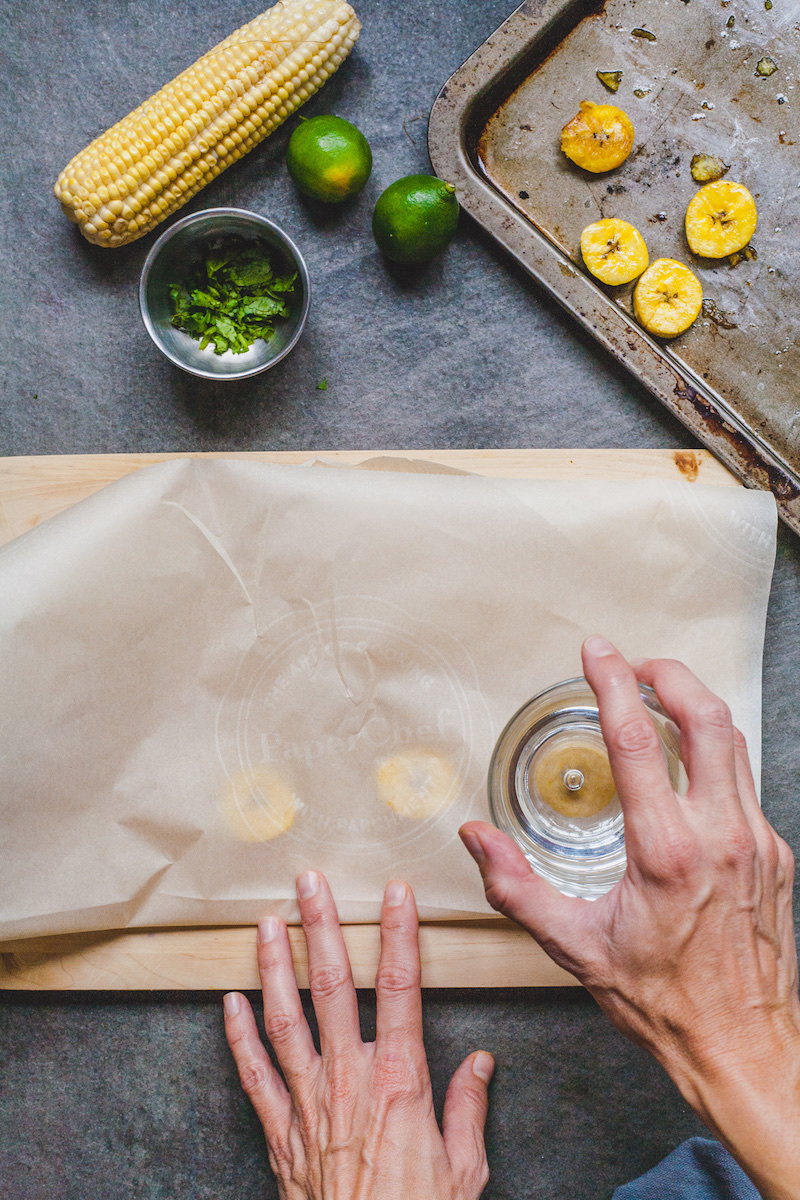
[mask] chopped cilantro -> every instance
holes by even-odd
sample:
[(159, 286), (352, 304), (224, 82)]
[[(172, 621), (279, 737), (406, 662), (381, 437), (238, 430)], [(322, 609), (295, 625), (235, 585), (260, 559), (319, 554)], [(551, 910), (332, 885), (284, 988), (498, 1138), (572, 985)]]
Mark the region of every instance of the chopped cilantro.
[(327, 390), (327, 381), (325, 377), (316, 385), (318, 390)]
[(236, 354), (245, 353), (257, 339), (269, 340), (274, 334), (274, 321), (290, 315), (288, 300), (296, 287), (297, 275), (275, 275), (268, 251), (263, 245), (235, 239), (221, 248), (209, 249), (202, 264), (184, 282), (172, 284), (169, 289), (174, 311), (171, 323), (200, 342), (201, 350), (212, 344), (217, 355), (229, 350)]

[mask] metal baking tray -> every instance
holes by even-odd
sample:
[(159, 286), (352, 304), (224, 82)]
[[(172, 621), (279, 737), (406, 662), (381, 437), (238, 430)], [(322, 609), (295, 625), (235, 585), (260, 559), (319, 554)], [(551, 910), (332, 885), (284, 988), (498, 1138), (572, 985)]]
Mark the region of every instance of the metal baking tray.
[[(747, 485), (772, 490), (784, 521), (800, 533), (800, 303), (800, 153), (800, 25), (796, 5), (779, 0), (768, 10), (762, 0), (611, 0), (599, 5), (581, 0), (526, 0), (448, 80), (433, 106), (429, 124), (429, 151), (436, 174), (455, 183), (460, 203), (577, 319)], [(711, 306), (684, 335), (667, 342), (649, 336), (632, 317), (631, 286), (608, 288), (586, 273), (579, 251), (580, 231), (603, 216), (623, 217), (642, 231), (652, 257), (678, 258), (698, 275)], [(760, 220), (752, 241), (758, 258), (740, 261), (697, 259), (687, 247), (683, 223), (686, 206), (700, 185), (690, 177), (691, 156), (702, 151), (718, 154), (731, 167), (725, 178), (743, 183), (755, 196)], [(560, 151), (560, 131), (583, 99), (620, 105), (632, 119), (636, 135), (632, 156), (616, 171), (594, 176), (573, 165)], [(620, 88), (613, 97), (596, 76), (597, 71), (623, 71)], [(769, 78), (757, 74), (756, 65), (767, 56), (778, 66)]]

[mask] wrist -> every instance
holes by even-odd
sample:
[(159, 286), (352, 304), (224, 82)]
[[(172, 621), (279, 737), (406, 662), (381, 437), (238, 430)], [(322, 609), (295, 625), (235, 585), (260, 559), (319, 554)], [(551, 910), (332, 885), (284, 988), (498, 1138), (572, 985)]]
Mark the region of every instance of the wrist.
[(769, 1029), (756, 1030), (743, 1026), (738, 1043), (712, 1052), (669, 1053), (659, 1057), (683, 1095), (717, 1138), (728, 1148), (759, 1189), (764, 1200), (800, 1200), (800, 1027), (795, 1019), (772, 1021)]

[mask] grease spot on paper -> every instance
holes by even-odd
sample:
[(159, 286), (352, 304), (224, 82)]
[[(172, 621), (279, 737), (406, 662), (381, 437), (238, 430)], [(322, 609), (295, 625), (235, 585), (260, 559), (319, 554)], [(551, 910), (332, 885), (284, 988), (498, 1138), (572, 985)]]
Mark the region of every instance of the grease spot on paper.
[(377, 770), (377, 788), (380, 799), (400, 816), (416, 820), (424, 820), (436, 815), (448, 807), (456, 795), (457, 772), (448, 760), (429, 751), (418, 749), (410, 749), (384, 760)]
[(229, 780), (223, 796), (223, 813), (229, 830), (240, 840), (251, 842), (269, 841), (288, 831), (292, 825), (300, 803), (284, 779), (267, 767), (261, 766), (249, 771), (240, 771)]

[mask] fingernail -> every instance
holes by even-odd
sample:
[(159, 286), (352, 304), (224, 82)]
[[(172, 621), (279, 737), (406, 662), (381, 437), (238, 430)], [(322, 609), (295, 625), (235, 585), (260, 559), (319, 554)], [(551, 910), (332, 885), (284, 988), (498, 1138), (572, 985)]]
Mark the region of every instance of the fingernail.
[(259, 943), (266, 943), (274, 940), (277, 935), (279, 927), (279, 923), (277, 919), (273, 917), (266, 917), (259, 923), (257, 937)]
[(642, 666), (646, 663), (650, 661), (648, 658), (636, 658), (630, 660), (630, 665), (635, 668)]
[(298, 877), (296, 886), (297, 890), (297, 895), (300, 900), (306, 900), (316, 895), (319, 889), (319, 878), (316, 872), (312, 871), (305, 871)]
[(485, 860), (485, 852), (479, 839), (473, 832), (460, 830), (459, 835), (467, 850), (479, 865)]
[(241, 1005), (240, 996), (236, 993), (226, 993), (223, 998), (224, 1011), (227, 1016), (231, 1017), (235, 1016), (239, 1013)]
[(480, 1051), (475, 1055), (472, 1065), (472, 1069), (474, 1074), (486, 1083), (490, 1081), (494, 1072), (494, 1059), (489, 1053)]
[(395, 907), (400, 905), (404, 902), (407, 892), (406, 886), (403, 882), (394, 880), (389, 882), (385, 890), (384, 902), (387, 907)]
[(599, 635), (595, 635), (586, 639), (583, 645), (584, 650), (592, 657), (603, 657), (611, 655), (615, 653), (615, 649), (608, 639)]

